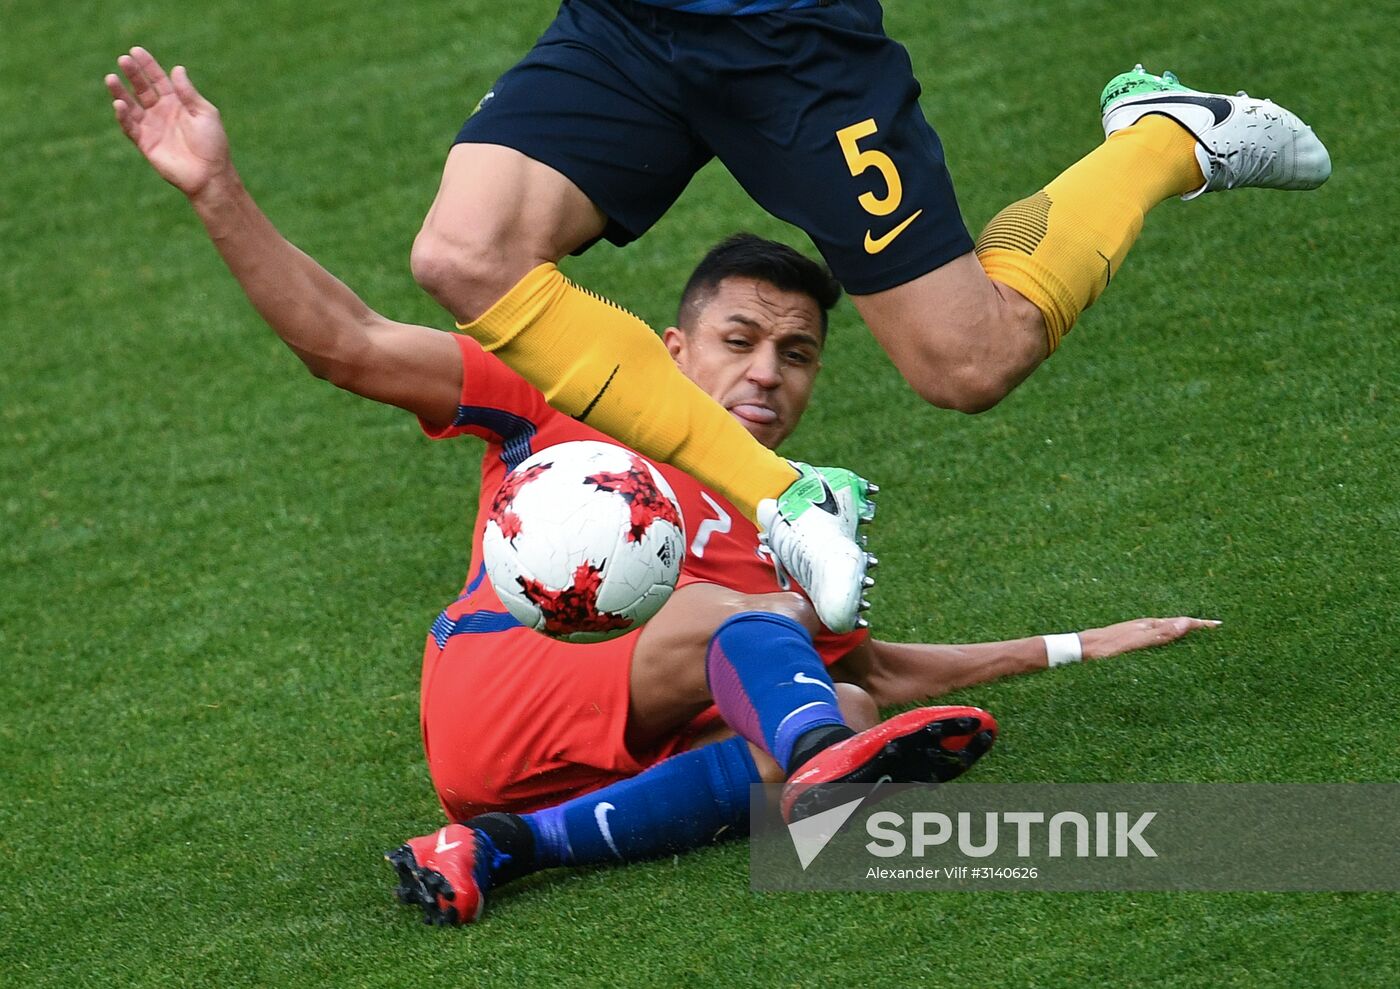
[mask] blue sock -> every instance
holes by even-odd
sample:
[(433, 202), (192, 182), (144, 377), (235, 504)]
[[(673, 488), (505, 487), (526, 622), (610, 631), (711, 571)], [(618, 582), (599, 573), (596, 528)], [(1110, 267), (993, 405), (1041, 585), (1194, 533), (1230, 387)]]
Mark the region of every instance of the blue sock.
[(533, 868), (633, 861), (689, 850), (748, 832), (750, 785), (760, 780), (746, 741), (736, 737), (670, 757), (635, 777), (617, 782), (555, 807), (521, 816), (534, 836)]
[(763, 612), (746, 612), (731, 617), (718, 628), (707, 652), (707, 676), (712, 696), (722, 717), (740, 736), (765, 749), (785, 771), (791, 771), (794, 750), (803, 734), (823, 726), (845, 728), (845, 720), (838, 707), (835, 688), (807, 631), (789, 617)]

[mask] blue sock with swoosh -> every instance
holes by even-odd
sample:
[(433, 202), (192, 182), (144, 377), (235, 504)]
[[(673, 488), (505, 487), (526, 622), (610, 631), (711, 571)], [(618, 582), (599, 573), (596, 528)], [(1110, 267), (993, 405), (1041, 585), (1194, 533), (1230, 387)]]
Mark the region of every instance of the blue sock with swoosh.
[(785, 616), (764, 612), (745, 612), (730, 617), (716, 630), (707, 653), (707, 676), (712, 696), (722, 717), (739, 735), (768, 752), (789, 774), (820, 749), (852, 735), (839, 708), (835, 688), (807, 631), (799, 623)]
[(685, 851), (749, 833), (750, 786), (760, 780), (746, 741), (733, 738), (668, 758), (639, 774), (548, 809), (519, 816), (533, 834), (533, 860), (527, 870), (516, 862), (508, 877), (548, 867), (635, 861)]

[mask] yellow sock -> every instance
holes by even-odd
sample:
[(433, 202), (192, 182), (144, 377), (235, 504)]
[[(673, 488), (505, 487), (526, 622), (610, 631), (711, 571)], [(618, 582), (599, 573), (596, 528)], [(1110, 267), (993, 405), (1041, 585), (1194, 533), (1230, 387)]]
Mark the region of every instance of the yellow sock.
[(1195, 157), (1195, 138), (1173, 120), (1153, 114), (1116, 133), (1032, 197), (1009, 205), (992, 219), (976, 244), (979, 260), (990, 277), (1024, 295), (1044, 313), (1049, 349), (1052, 353), (1083, 310), (1094, 302), (1117, 271), (1141, 231), (1145, 214), (1164, 199), (1196, 189), (1205, 181)]
[(673, 464), (725, 496), (753, 520), (759, 500), (778, 496), (798, 475), (789, 463), (762, 445), (721, 406), (681, 373), (657, 335), (634, 315), (570, 282), (552, 263), (537, 266), (476, 322), (458, 325), (541, 391), (552, 407), (594, 427), (651, 458)]

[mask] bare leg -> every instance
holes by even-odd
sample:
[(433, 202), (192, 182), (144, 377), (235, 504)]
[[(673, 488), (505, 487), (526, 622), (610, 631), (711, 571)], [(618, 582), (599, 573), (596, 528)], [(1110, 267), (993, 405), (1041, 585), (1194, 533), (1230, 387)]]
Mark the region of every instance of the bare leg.
[(554, 262), (602, 234), (607, 219), (565, 175), (510, 148), (493, 145), (458, 144), (449, 153), (438, 194), (415, 241), (411, 261), (415, 280), (460, 322), (466, 323), (479, 317), (533, 269), (543, 263)]
[(880, 293), (851, 298), (872, 333), (913, 388), (925, 400), (940, 407), (971, 413), (987, 410), (1017, 386), (1048, 356), (1044, 319), (1039, 309), (1019, 293), (989, 278), (974, 254), (969, 253), (912, 281)]

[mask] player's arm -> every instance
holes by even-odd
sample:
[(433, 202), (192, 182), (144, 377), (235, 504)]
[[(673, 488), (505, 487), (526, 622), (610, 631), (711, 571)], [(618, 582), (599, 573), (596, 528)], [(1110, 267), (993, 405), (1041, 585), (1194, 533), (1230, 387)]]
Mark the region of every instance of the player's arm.
[(391, 321), (370, 308), (350, 289), (280, 235), (248, 194), (231, 162), (227, 139), (217, 109), (197, 92), (181, 66), (170, 77), (147, 51), (138, 47), (117, 60), (127, 85), (116, 74), (105, 77), (118, 123), (156, 171), (187, 196), (228, 267), (258, 312), (315, 375), (356, 394), (408, 410), (431, 423), (450, 423), (461, 395), (461, 360), (455, 340), (446, 332)]
[[(872, 639), (862, 643), (831, 667), (833, 677), (861, 685), (881, 707), (926, 699), (1002, 677), (1044, 670), (1048, 667), (1047, 645), (1041, 635), (1014, 640), (967, 644), (911, 644), (886, 642)], [(1079, 632), (1083, 660), (1103, 659), (1173, 642), (1198, 629), (1218, 626), (1220, 622), (1187, 617), (1137, 619)]]

